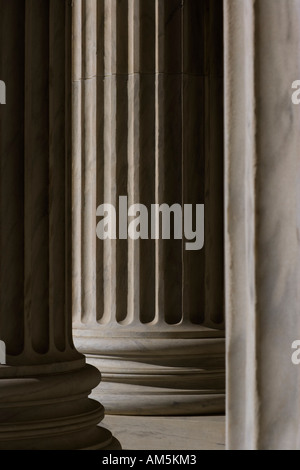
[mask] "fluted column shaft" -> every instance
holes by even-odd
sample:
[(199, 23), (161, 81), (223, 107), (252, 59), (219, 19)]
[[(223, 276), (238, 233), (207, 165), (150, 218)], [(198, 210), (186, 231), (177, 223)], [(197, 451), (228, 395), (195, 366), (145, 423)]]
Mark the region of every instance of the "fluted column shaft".
[[(75, 117), (78, 142), (76, 153), (75, 183), (81, 196), (74, 208), (75, 219), (74, 274), (75, 299), (73, 325), (76, 345), (103, 373), (103, 381), (95, 396), (102, 397), (108, 412), (186, 414), (221, 412), (224, 408), (223, 234), (222, 180), (223, 160), (223, 127), (222, 104), (223, 75), (222, 54), (222, 7), (219, 1), (137, 0), (92, 0), (81, 2), (75, 0), (75, 19), (78, 29), (75, 39), (76, 63), (74, 70), (74, 102), (78, 110)], [(118, 208), (120, 196), (128, 196), (128, 206), (140, 203), (150, 209), (151, 204), (205, 204), (205, 250), (187, 251), (182, 240), (126, 240), (126, 235), (115, 240), (96, 241), (96, 208), (106, 202)]]
[[(88, 399), (90, 392), (100, 381), (100, 372), (85, 363), (84, 357), (76, 351), (72, 341), (71, 242), (71, 27), (71, 2), (59, 0), (0, 0), (0, 75), (7, 86), (6, 105), (1, 107), (0, 130), (0, 311), (0, 336), (6, 347), (6, 366), (0, 366), (0, 449), (102, 449), (115, 445), (109, 432), (96, 426), (103, 417), (103, 408), (98, 402)], [(5, 349), (1, 343), (1, 361)]]
[(298, 0), (244, 0), (225, 0), (226, 95), (226, 297), (227, 319), (227, 447), (232, 450), (298, 450), (300, 444), (299, 423), (299, 398), (300, 368), (292, 364), (292, 343), (299, 339), (300, 323), (300, 259), (299, 255), (300, 173), (300, 108), (292, 104), (292, 83), (300, 77), (299, 47), (300, 43), (300, 5)]

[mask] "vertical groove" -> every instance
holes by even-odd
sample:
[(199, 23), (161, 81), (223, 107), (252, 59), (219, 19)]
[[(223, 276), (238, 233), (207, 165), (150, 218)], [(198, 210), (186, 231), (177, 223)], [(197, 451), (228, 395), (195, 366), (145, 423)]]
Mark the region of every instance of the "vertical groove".
[[(23, 109), (24, 97), (24, 74), (25, 2), (0, 0), (0, 50), (0, 77), (6, 84), (6, 105), (1, 105), (0, 123), (0, 251), (0, 340), (5, 341), (8, 355), (17, 355), (21, 353), (24, 346), (24, 281), (24, 113)], [(14, 28), (6, 27), (14, 23)], [(9, 322), (5, 317), (9, 313)]]
[(205, 247), (204, 251), (205, 259), (205, 325), (220, 328), (224, 327), (224, 251), (223, 237), (224, 230), (223, 199), (224, 181), (223, 172), (224, 168), (223, 159), (224, 112), (223, 101), (223, 74), (223, 7), (219, 5), (218, 0), (211, 0), (207, 4), (205, 15), (205, 115), (206, 122), (205, 127)]
[[(164, 176), (165, 172), (164, 165), (165, 141), (165, 92), (164, 83), (165, 49), (165, 3), (160, 0), (155, 0), (156, 16), (156, 28), (155, 33), (156, 45), (156, 57), (155, 70), (156, 74), (155, 91), (155, 204), (161, 204), (164, 202)], [(165, 299), (164, 290), (164, 241), (160, 239), (155, 241), (155, 321), (162, 324), (164, 320)]]
[[(140, 76), (139, 72), (140, 62), (140, 0), (128, 0), (129, 4), (128, 12), (129, 18), (129, 60), (128, 93), (128, 173), (128, 202), (129, 206), (140, 202), (139, 172), (140, 164)], [(138, 322), (140, 317), (140, 241), (128, 239), (128, 309), (126, 323)]]
[(49, 104), (48, 100), (49, 74), (49, 1), (39, 2), (28, 0), (26, 4), (25, 61), (25, 200), (25, 349), (32, 349), (39, 354), (47, 352), (49, 345), (49, 265), (45, 260), (49, 260), (49, 221), (48, 217), (49, 205), (48, 191), (49, 175), (49, 160), (40, 156), (49, 155)]
[[(97, 129), (96, 133), (97, 139), (96, 147), (97, 155), (97, 206), (104, 204), (104, 121), (105, 117), (104, 102), (104, 55), (105, 37), (104, 26), (105, 0), (98, 0), (97, 3), (97, 96), (96, 123)], [(103, 322), (104, 306), (104, 270), (103, 266), (104, 260), (104, 251), (103, 242), (97, 241), (96, 246), (96, 321)]]
[(83, 323), (94, 322), (96, 317), (96, 222), (95, 218), (96, 210), (96, 188), (97, 182), (96, 177), (97, 173), (96, 152), (96, 102), (97, 46), (97, 0), (85, 0), (83, 4), (84, 13), (83, 17), (84, 21), (83, 29), (84, 33), (83, 42), (84, 59), (83, 62), (83, 87), (82, 91), (83, 95), (83, 105), (82, 109), (83, 125), (82, 145), (83, 195), (82, 245), (84, 254), (82, 258), (82, 277), (83, 313), (82, 317)]
[[(155, 88), (156, 84), (155, 69), (155, 1), (151, 0), (143, 0), (140, 4), (140, 24), (139, 33), (140, 49), (139, 54), (140, 58), (139, 71), (140, 88), (139, 97), (140, 102), (139, 106), (140, 112), (139, 118), (140, 135), (140, 160), (138, 169), (139, 173), (139, 198), (138, 202), (145, 205), (150, 210), (151, 206), (155, 201)], [(138, 242), (140, 246), (140, 266), (139, 270), (140, 284), (140, 306), (139, 321), (143, 324), (151, 323), (155, 318), (155, 242), (150, 238), (146, 240), (142, 239)], [(148, 225), (150, 220), (150, 215), (148, 218)]]
[(81, 187), (82, 183), (82, 164), (81, 159), (82, 137), (82, 83), (81, 79), (82, 75), (82, 0), (73, 0), (73, 32), (72, 55), (73, 59), (72, 68), (72, 202), (73, 200), (72, 209), (72, 302), (73, 318), (76, 323), (80, 324), (82, 313), (82, 308), (81, 301), (82, 297), (81, 280), (82, 271), (81, 258), (82, 249), (81, 224), (82, 199), (81, 196), (82, 191)]
[[(161, 156), (164, 160), (164, 168), (160, 177), (165, 182), (161, 196), (161, 202), (170, 205), (182, 203), (182, 170), (181, 166), (182, 152), (182, 94), (181, 90), (182, 72), (182, 0), (166, 0), (165, 4), (164, 33), (164, 47), (165, 51), (164, 66), (160, 79), (164, 87), (164, 150)], [(181, 240), (172, 239), (175, 230), (171, 229), (171, 239), (160, 241), (164, 251), (162, 261), (162, 274), (164, 281), (164, 310), (162, 314), (166, 323), (170, 325), (178, 324), (182, 318), (182, 279)], [(175, 218), (171, 218), (171, 224)]]
[(65, 199), (65, 88), (62, 84), (65, 76), (65, 56), (63, 52), (65, 48), (65, 4), (59, 0), (52, 0), (49, 5), (50, 9), (49, 19), (50, 23), (50, 73), (51, 79), (49, 93), (50, 108), (49, 113), (50, 117), (49, 122), (50, 127), (49, 134), (50, 138), (49, 179), (49, 303), (50, 325), (50, 339), (55, 343), (51, 346), (63, 351), (65, 347), (65, 320), (64, 313), (66, 292), (61, 287), (65, 282), (66, 273), (65, 268), (65, 208), (61, 201)]
[(72, 331), (72, 242), (72, 46), (73, 42), (72, 31), (72, 0), (66, 0), (65, 5), (65, 37), (62, 46), (65, 50), (65, 76), (64, 80), (65, 86), (65, 150), (65, 214), (65, 264), (66, 268), (65, 275), (65, 303), (64, 307), (65, 323), (65, 334), (66, 348), (75, 350)]
[[(117, 4), (116, 37), (117, 58), (116, 69), (116, 150), (117, 157), (116, 168), (116, 181), (117, 201), (120, 196), (127, 196), (128, 192), (128, 18), (128, 0), (119, 0)], [(127, 311), (128, 270), (128, 242), (124, 239), (120, 239), (118, 234), (118, 239), (116, 243), (116, 287), (118, 295), (116, 297), (116, 321), (119, 323), (126, 321)], [(119, 221), (117, 218), (117, 227), (119, 227)], [(123, 216), (127, 219), (127, 214), (123, 214)]]
[[(104, 46), (104, 55), (105, 59), (104, 68), (105, 73), (104, 84), (104, 202), (109, 203), (116, 207), (117, 205), (116, 180), (116, 116), (117, 112), (116, 105), (116, 36), (117, 4), (116, 0), (105, 0), (105, 22), (104, 29), (105, 33)], [(104, 315), (102, 320), (105, 324), (111, 321), (115, 321), (116, 315), (116, 240), (108, 239), (104, 241), (104, 261), (103, 265), (104, 273)]]
[[(191, 0), (186, 0), (183, 9), (183, 27), (182, 36), (183, 40), (182, 79), (182, 161), (183, 197), (182, 205), (191, 203), (194, 209), (196, 204), (204, 204), (205, 172), (205, 150), (204, 143), (205, 135), (204, 131), (205, 125), (204, 65), (203, 57), (205, 48), (204, 35), (204, 12), (205, 2), (195, 2)], [(205, 272), (204, 257), (204, 250), (196, 251), (187, 251), (183, 243), (183, 320), (198, 324), (204, 323), (204, 276)], [(195, 228), (195, 210), (193, 210), (193, 220)], [(193, 47), (196, 40), (199, 45), (197, 48)], [(196, 107), (195, 102), (199, 103)]]

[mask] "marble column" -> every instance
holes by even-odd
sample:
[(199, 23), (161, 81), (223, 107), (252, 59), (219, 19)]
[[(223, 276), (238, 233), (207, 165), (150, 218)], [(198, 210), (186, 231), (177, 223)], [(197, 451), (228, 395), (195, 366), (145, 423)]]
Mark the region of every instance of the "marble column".
[[(109, 432), (97, 426), (103, 417), (103, 406), (87, 397), (100, 380), (100, 371), (85, 363), (85, 359), (74, 347), (72, 338), (71, 239), (71, 69), (71, 2), (59, 0), (0, 0), (0, 75), (6, 86), (6, 105), (1, 106), (0, 119), (0, 336), (6, 347), (6, 365), (0, 365), (0, 450), (41, 450), (109, 449), (119, 447)], [(5, 353), (5, 348), (1, 347), (1, 354)]]
[[(74, 207), (74, 281), (73, 330), (76, 347), (102, 372), (103, 382), (92, 394), (103, 402), (108, 413), (184, 415), (219, 413), (224, 412), (224, 358), (225, 354), (223, 304), (223, 101), (222, 1), (214, 0), (197, 1), (161, 0), (75, 0), (74, 75), (74, 123), (77, 139), (75, 150), (74, 181), (77, 197)], [(96, 207), (104, 203), (118, 204), (119, 196), (128, 196), (128, 204), (141, 203), (150, 208), (150, 204), (205, 204), (205, 249), (200, 251), (186, 251), (181, 240), (96, 240)]]
[(292, 104), (292, 83), (300, 77), (300, 4), (298, 0), (225, 0), (226, 168), (226, 299), (227, 321), (227, 447), (232, 450), (294, 450), (300, 447), (300, 404), (299, 399), (300, 369), (292, 364), (292, 343), (300, 337), (300, 267), (299, 246), (300, 212), (300, 108)]

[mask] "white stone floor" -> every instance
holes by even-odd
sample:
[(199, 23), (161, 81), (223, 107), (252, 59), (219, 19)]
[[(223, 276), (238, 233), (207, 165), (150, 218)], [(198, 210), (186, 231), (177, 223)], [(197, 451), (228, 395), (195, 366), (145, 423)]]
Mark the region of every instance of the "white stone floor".
[(124, 450), (225, 450), (225, 416), (179, 417), (145, 417), (123, 416), (112, 416), (106, 416), (101, 425), (111, 430), (116, 438), (120, 441)]

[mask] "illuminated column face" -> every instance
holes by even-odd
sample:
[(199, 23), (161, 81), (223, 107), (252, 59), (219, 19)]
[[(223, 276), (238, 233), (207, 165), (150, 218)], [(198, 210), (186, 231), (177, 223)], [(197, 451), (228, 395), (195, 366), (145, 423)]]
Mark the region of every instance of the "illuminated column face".
[(225, 171), (226, 191), (225, 211), (226, 215), (226, 267), (227, 373), (227, 445), (230, 450), (297, 450), (300, 445), (299, 422), (299, 393), (300, 371), (295, 350), (298, 346), (300, 326), (300, 258), (299, 254), (300, 202), (300, 106), (292, 101), (294, 81), (300, 78), (299, 46), (300, 42), (300, 4), (298, 0), (261, 0), (253, 1), (225, 0), (225, 63), (226, 167)]
[(1, 107), (0, 132), (0, 211), (1, 215), (0, 234), (0, 423), (0, 449), (101, 449), (117, 446), (109, 432), (96, 426), (103, 416), (103, 409), (100, 404), (88, 399), (91, 389), (100, 382), (99, 371), (85, 364), (84, 357), (74, 349), (71, 322), (71, 167), (71, 95), (71, 2), (60, 0), (0, 1), (0, 75), (7, 85), (6, 105)]
[[(82, 7), (75, 0), (74, 21), (77, 27), (74, 39), (73, 99), (73, 179), (74, 183), (73, 226), (74, 249), (73, 254), (73, 323), (75, 344), (102, 373), (103, 381), (93, 396), (103, 399), (106, 409), (112, 413), (179, 414), (216, 413), (224, 411), (223, 234), (223, 21), (222, 2), (214, 0), (179, 2), (175, 0), (91, 0)], [(171, 225), (170, 237), (134, 237), (137, 227), (132, 224), (138, 205), (144, 220), (148, 212), (148, 235), (152, 230), (151, 205), (177, 208), (171, 218), (177, 220), (176, 228)], [(199, 250), (177, 234), (179, 223), (191, 239), (190, 219), (195, 220), (196, 206), (205, 208), (204, 247), (198, 237)], [(96, 232), (101, 237), (105, 206), (116, 219), (116, 226), (103, 241), (97, 239)], [(178, 219), (178, 208), (184, 217)], [(145, 223), (141, 233), (146, 233)]]

